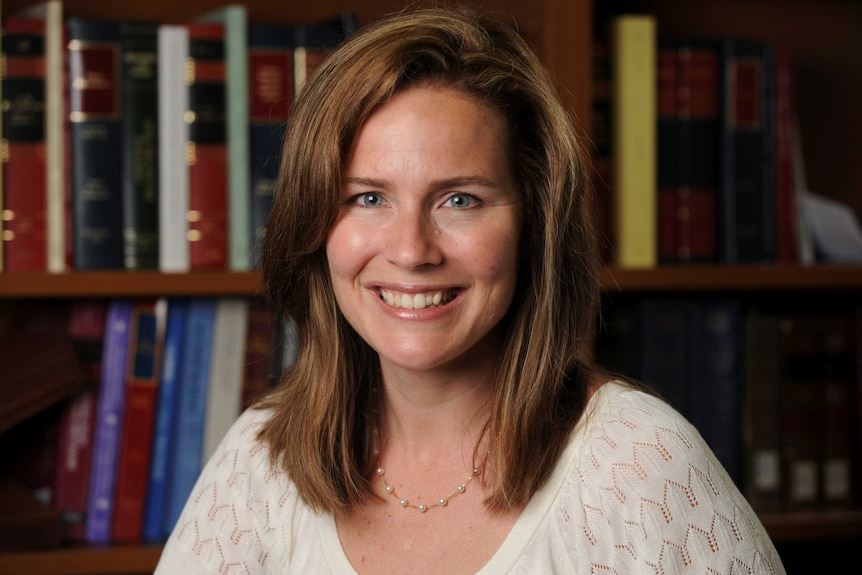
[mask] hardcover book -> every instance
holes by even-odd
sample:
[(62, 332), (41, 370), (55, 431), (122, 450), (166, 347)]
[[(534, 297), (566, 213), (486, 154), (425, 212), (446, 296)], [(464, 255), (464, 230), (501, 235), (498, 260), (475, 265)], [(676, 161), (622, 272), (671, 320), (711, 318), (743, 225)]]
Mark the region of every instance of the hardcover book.
[(72, 154), (72, 183), (74, 226), (74, 269), (123, 269), (122, 206), (122, 134), (120, 84), (120, 22), (115, 20), (97, 20), (70, 18), (67, 23), (69, 33), (70, 111)]
[(122, 61), (121, 65), (122, 131), (122, 164), (123, 264), (126, 269), (157, 269), (159, 260), (159, 193), (158, 182), (159, 172), (157, 148), (158, 138), (158, 24), (154, 22), (128, 20), (121, 22), (121, 39)]
[(188, 24), (190, 64), (187, 69), (188, 76), (189, 110), (187, 117), (188, 139), (186, 146), (186, 160), (188, 164), (189, 184), (188, 239), (190, 243), (190, 269), (225, 268), (228, 264), (228, 187), (226, 133), (225, 45), (224, 28), (221, 24), (195, 22)]
[(149, 472), (164, 340), (167, 300), (162, 298), (156, 300), (138, 300), (133, 304), (127, 363), (125, 402), (121, 435), (111, 539), (116, 542), (129, 543), (139, 543), (143, 541), (142, 534), (145, 501)]
[(110, 301), (107, 313), (100, 385), (93, 444), (93, 455), (90, 476), (90, 490), (88, 500), (85, 537), (89, 544), (106, 544), (110, 542), (115, 497), (117, 463), (119, 454), (126, 385), (126, 363), (132, 315), (132, 300), (116, 299)]
[(3, 86), (3, 186), (4, 192), (2, 216), (3, 222), (2, 247), (7, 271), (43, 271), (47, 270), (46, 201), (45, 79), (44, 20), (8, 17), (3, 22), (4, 29), (2, 47), (4, 61), (2, 82)]
[(175, 433), (173, 440), (174, 457), (171, 463), (171, 484), (166, 523), (167, 533), (173, 529), (199, 475), (203, 465), (205, 422), (215, 319), (215, 298), (195, 298), (190, 301), (187, 312), (185, 338), (176, 420)]
[(162, 366), (154, 424), (152, 453), (150, 466), (143, 526), (143, 540), (149, 543), (158, 543), (166, 539), (169, 534), (167, 520), (174, 441), (179, 390), (184, 354), (188, 300), (183, 298), (169, 299)]

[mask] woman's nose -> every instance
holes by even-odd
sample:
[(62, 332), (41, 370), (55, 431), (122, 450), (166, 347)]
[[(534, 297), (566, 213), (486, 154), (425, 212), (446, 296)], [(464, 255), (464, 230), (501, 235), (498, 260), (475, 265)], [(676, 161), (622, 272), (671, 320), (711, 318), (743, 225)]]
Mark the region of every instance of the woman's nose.
[(400, 266), (412, 269), (427, 265), (436, 265), (442, 262), (442, 253), (440, 245), (440, 230), (429, 215), (420, 211), (409, 211), (401, 214), (389, 223), (388, 235), (386, 248), (389, 260)]

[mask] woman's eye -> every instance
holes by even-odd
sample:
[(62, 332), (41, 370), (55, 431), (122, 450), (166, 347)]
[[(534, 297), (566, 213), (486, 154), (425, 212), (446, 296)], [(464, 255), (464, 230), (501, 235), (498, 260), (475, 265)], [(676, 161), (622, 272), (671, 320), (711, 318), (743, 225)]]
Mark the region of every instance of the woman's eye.
[(476, 203), (476, 198), (468, 194), (458, 193), (460, 194), (454, 194), (447, 199), (445, 203), (455, 208), (466, 208), (470, 207)]
[(383, 204), (383, 200), (379, 193), (369, 192), (362, 194), (357, 198), (360, 204), (364, 207), (377, 207)]

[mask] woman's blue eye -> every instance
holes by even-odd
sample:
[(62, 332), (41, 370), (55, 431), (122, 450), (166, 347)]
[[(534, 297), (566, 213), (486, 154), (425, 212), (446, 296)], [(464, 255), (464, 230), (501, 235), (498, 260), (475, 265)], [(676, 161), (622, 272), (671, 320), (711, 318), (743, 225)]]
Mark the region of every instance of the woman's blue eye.
[(365, 193), (360, 196), (360, 200), (363, 206), (368, 207), (376, 207), (382, 205), (382, 199), (380, 195), (376, 193), (370, 192), (369, 193)]
[(468, 194), (453, 194), (447, 201), (452, 207), (457, 208), (466, 208), (471, 206), (474, 202), (474, 198)]

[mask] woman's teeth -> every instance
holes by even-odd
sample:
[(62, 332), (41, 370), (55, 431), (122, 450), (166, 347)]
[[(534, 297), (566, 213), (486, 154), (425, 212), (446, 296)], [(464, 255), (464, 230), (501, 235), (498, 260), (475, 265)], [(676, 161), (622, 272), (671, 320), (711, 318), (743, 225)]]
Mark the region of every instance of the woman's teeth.
[(452, 299), (442, 291), (412, 294), (402, 293), (395, 293), (381, 289), (380, 292), (381, 299), (387, 304), (391, 306), (407, 309), (420, 309), (433, 306), (438, 306)]

